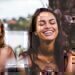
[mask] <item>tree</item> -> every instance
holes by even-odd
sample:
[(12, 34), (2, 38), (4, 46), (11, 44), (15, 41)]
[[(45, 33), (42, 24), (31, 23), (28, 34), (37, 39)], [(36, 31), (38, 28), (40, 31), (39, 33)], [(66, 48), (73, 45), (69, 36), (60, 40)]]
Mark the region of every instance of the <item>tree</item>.
[[(28, 30), (30, 26), (32, 16), (30, 15), (29, 14), (27, 18), (21, 17), (19, 17), (18, 21), (17, 19), (15, 24), (11, 23), (8, 25), (9, 29), (12, 30)], [(12, 18), (12, 20), (13, 20), (13, 19)], [(14, 20), (15, 20), (15, 19), (14, 18)]]

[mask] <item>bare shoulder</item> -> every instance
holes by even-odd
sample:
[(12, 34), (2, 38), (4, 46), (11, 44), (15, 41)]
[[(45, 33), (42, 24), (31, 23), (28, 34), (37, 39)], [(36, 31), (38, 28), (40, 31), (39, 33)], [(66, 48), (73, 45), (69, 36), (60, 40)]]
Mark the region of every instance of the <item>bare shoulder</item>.
[(11, 46), (7, 45), (3, 48), (7, 48), (6, 49), (11, 51), (12, 50), (13, 50)]
[(15, 57), (15, 54), (11, 46), (7, 45), (3, 48), (7, 51), (9, 57)]
[(7, 45), (3, 48), (9, 53), (13, 52), (13, 49), (9, 46)]

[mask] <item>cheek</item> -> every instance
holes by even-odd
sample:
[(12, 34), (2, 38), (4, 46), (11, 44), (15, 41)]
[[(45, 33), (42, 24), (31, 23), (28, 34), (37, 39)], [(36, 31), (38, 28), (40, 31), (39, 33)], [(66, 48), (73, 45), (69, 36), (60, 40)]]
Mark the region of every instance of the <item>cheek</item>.
[(39, 26), (36, 28), (36, 35), (40, 38), (43, 36), (42, 33), (43, 28)]
[(58, 30), (58, 26), (56, 29), (56, 30), (57, 35), (59, 31)]
[(58, 31), (56, 31), (55, 36), (56, 39), (58, 35)]
[(55, 30), (55, 34), (54, 32), (55, 37), (57, 37), (59, 32), (57, 24), (54, 28)]
[(58, 25), (56, 24), (54, 28), (55, 28), (57, 35), (58, 33)]
[(36, 26), (36, 32), (39, 33), (43, 30), (43, 27), (39, 26)]

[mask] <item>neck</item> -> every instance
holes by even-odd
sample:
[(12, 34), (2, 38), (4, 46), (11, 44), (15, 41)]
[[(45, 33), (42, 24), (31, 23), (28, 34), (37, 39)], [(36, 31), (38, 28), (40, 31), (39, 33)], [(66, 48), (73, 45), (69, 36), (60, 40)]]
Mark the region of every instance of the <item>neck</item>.
[(41, 43), (39, 48), (39, 52), (43, 53), (41, 54), (49, 55), (53, 54), (54, 50), (54, 45), (55, 41), (40, 41), (40, 43)]
[(54, 46), (55, 40), (49, 41), (42, 41), (41, 39), (40, 44), (40, 48), (45, 49), (47, 49), (47, 51), (53, 51), (54, 50)]

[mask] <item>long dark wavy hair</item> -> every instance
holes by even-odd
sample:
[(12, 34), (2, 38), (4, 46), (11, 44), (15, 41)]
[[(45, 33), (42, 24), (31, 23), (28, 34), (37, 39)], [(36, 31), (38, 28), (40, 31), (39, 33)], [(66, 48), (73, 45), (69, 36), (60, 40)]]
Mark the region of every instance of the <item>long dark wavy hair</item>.
[(36, 26), (37, 16), (42, 12), (48, 12), (52, 13), (55, 17), (58, 25), (58, 30), (59, 32), (55, 42), (55, 50), (54, 51), (56, 63), (58, 67), (59, 71), (59, 72), (63, 72), (64, 70), (64, 42), (62, 32), (61, 25), (59, 20), (56, 14), (51, 10), (47, 8), (39, 8), (39, 10), (38, 8), (32, 17), (32, 20), (30, 28), (28, 35), (29, 35), (29, 47), (28, 52), (29, 54), (33, 54), (34, 58), (36, 58), (38, 53), (38, 47), (40, 46), (40, 42), (39, 37), (34, 34), (34, 33), (36, 30)]
[(0, 22), (0, 48), (4, 47), (5, 44), (4, 39), (5, 31), (4, 30), (4, 26), (2, 22)]

